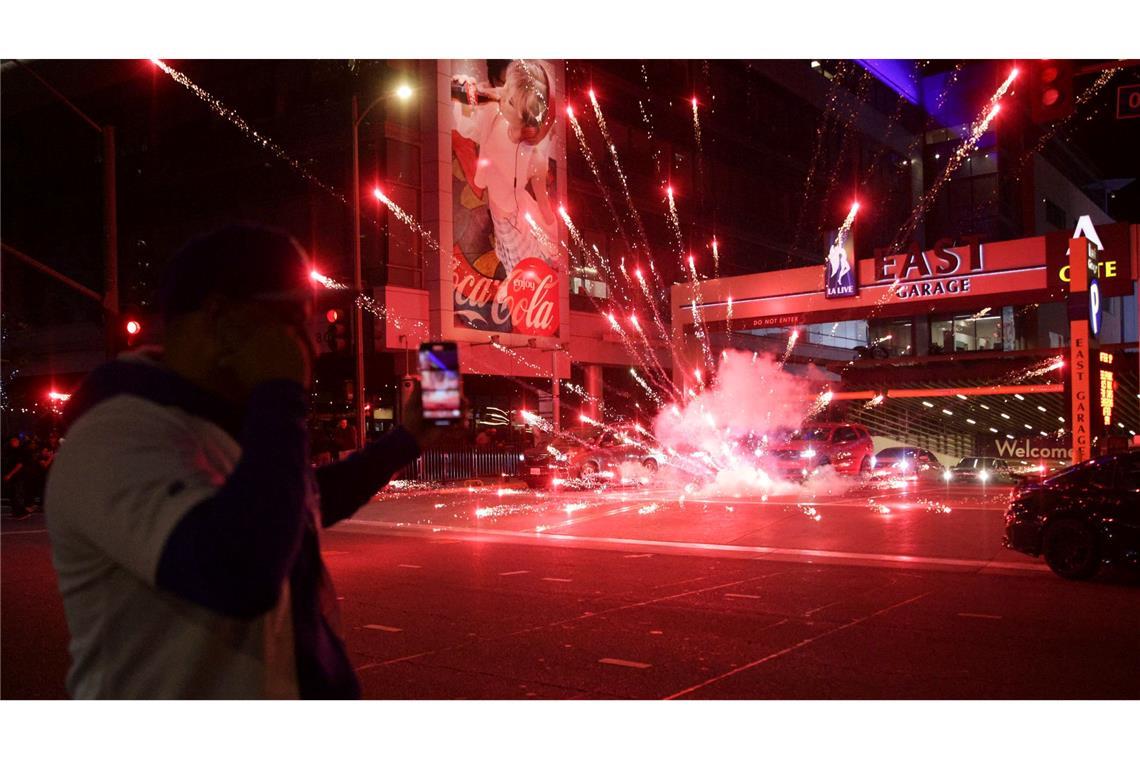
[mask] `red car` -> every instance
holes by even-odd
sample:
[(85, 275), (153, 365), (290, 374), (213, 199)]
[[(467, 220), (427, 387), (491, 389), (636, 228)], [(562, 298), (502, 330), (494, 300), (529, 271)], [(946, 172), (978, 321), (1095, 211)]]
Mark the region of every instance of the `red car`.
[(789, 478), (803, 477), (824, 466), (830, 466), (838, 473), (849, 475), (870, 474), (874, 447), (869, 431), (863, 425), (844, 423), (819, 423), (807, 426), (793, 433), (787, 440), (772, 447), (771, 452), (775, 463), (782, 476)]

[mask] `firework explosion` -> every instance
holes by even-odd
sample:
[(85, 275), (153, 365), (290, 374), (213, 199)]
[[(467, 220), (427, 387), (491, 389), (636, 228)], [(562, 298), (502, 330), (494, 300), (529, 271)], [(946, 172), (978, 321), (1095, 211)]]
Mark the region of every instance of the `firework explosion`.
[(974, 121), (967, 135), (947, 162), (945, 167), (939, 177), (922, 197), (907, 221), (896, 235), (893, 250), (898, 251), (913, 232), (950, 176), (959, 168), (969, 153), (973, 151), (979, 139), (989, 129), (990, 125), (1001, 109), (1000, 99), (1004, 96), (1018, 76), (1019, 72), (1015, 67), (986, 103), (980, 115)]
[(391, 213), (421, 237), (433, 251), (439, 252), (440, 248), (439, 244), (429, 232), (410, 214), (399, 206), (377, 187), (373, 189), (373, 196), (387, 207)]
[(188, 77), (170, 66), (160, 59), (152, 58), (150, 62), (205, 103), (215, 113), (236, 127), (257, 146), (267, 151), (279, 160), (285, 163), (305, 179), (318, 187), (342, 203), (347, 203), (344, 195), (317, 177), (298, 160), (289, 155), (281, 146), (249, 125), (237, 112), (227, 106), (219, 99), (195, 83)]

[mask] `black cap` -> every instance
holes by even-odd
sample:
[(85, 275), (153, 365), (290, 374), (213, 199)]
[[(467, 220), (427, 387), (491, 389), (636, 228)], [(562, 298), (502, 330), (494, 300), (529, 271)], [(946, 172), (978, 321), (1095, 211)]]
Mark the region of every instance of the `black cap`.
[(175, 254), (168, 267), (162, 294), (163, 313), (166, 320), (200, 309), (210, 295), (220, 295), (237, 300), (302, 300), (312, 297), (311, 266), (304, 249), (291, 235), (281, 229), (251, 224), (240, 224), (231, 226), (194, 238)]

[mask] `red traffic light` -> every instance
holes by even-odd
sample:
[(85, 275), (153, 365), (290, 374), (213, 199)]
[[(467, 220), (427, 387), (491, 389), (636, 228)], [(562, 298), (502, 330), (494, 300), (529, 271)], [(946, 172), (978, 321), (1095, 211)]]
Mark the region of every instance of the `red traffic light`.
[(136, 320), (128, 320), (125, 325), (125, 329), (128, 335), (135, 336), (139, 334), (142, 328), (141, 323)]
[(334, 324), (340, 319), (340, 315), (337, 309), (331, 309), (326, 312), (326, 319), (330, 324)]
[(1034, 122), (1041, 124), (1065, 119), (1072, 114), (1075, 104), (1073, 96), (1073, 66), (1071, 61), (1061, 60), (1044, 60), (1033, 63), (1031, 87), (1031, 115)]

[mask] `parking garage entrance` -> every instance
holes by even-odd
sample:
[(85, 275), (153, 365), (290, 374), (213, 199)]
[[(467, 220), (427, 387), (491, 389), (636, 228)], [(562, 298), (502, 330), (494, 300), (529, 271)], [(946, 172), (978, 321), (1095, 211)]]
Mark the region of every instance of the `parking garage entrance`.
[(1140, 443), (1137, 332), (1137, 262), (1140, 225), (1116, 224), (1096, 228), (1084, 217), (1075, 232), (996, 242), (942, 241), (930, 250), (879, 251), (851, 267), (851, 288), (829, 287), (829, 264), (681, 284), (672, 288), (672, 317), (682, 339), (674, 344), (674, 379), (680, 387), (692, 382), (686, 371), (709, 348), (714, 355), (726, 347), (788, 355), (787, 368), (794, 372), (809, 364), (821, 371), (833, 393), (830, 414), (867, 425), (877, 436), (956, 457), (983, 455), (1054, 466)]

